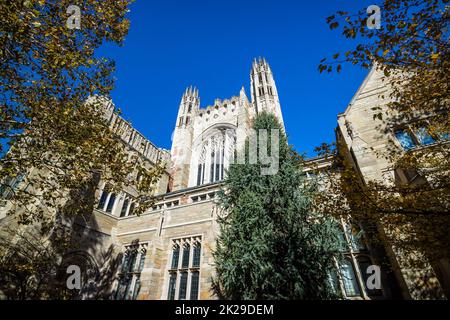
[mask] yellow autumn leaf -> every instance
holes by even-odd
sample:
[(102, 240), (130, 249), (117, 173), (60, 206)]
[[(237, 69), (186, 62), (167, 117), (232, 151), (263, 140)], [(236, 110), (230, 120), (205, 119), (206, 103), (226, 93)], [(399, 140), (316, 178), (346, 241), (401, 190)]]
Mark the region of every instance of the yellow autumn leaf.
[(438, 59), (439, 59), (440, 55), (439, 53), (435, 53), (431, 55), (431, 59), (435, 61)]

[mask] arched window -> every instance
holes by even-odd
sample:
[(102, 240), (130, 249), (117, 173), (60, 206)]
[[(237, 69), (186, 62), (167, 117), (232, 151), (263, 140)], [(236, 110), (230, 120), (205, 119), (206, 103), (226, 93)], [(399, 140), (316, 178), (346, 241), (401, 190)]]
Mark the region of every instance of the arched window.
[(204, 183), (205, 175), (205, 169), (206, 155), (209, 144), (209, 143), (207, 140), (203, 145), (201, 149), (201, 151), (198, 163), (197, 174), (197, 185), (201, 185)]
[(198, 242), (194, 244), (193, 254), (193, 258), (192, 265), (194, 267), (200, 267), (201, 249), (201, 244), (202, 243)]
[(190, 244), (186, 242), (183, 248), (182, 263), (182, 268), (187, 268), (189, 267), (190, 251)]
[(197, 169), (196, 181), (191, 181), (197, 185), (201, 185), (206, 182), (213, 183), (224, 179), (225, 169), (227, 169), (230, 163), (235, 157), (235, 144), (236, 146), (235, 130), (226, 128), (218, 128), (204, 138), (202, 136), (202, 144), (196, 147), (197, 160), (197, 164), (193, 163), (193, 168)]
[(204, 163), (200, 163), (198, 164), (197, 175), (197, 185), (199, 185), (203, 184), (204, 168)]
[(210, 182), (222, 181), (223, 177), (224, 157), (224, 137), (222, 133), (220, 135), (216, 135), (213, 139), (211, 156), (211, 163)]
[(179, 261), (180, 247), (177, 243), (173, 248), (172, 261), (171, 268), (173, 269), (177, 269), (178, 267)]
[(211, 152), (210, 169), (210, 181), (211, 183), (214, 182), (214, 164), (215, 156), (215, 152), (213, 149)]
[(221, 167), (223, 167), (222, 155), (223, 153), (223, 146), (221, 146), (217, 151), (215, 157), (215, 174), (214, 176), (216, 181), (222, 180), (221, 173)]

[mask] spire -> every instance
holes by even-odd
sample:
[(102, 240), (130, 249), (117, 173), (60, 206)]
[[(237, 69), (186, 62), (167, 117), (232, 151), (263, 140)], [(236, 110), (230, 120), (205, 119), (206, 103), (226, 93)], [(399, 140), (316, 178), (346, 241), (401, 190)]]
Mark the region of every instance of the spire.
[(254, 70), (254, 73), (260, 72), (261, 70), (270, 71), (270, 66), (264, 57), (258, 57), (257, 59), (255, 58), (253, 62), (253, 65), (252, 69)]
[(251, 73), (254, 74), (258, 73), (257, 72), (257, 67), (258, 63), (256, 58), (254, 58), (253, 61), (252, 65), (252, 69)]
[(241, 97), (246, 97), (245, 89), (243, 85), (240, 91), (240, 97), (243, 98)]
[(183, 94), (183, 97), (193, 97), (198, 98), (199, 96), (199, 90), (195, 86), (189, 85), (191, 86), (187, 87)]
[(250, 85), (251, 97), (251, 102), (255, 107), (256, 113), (263, 111), (267, 111), (274, 114), (279, 120), (283, 124), (280, 104), (277, 90), (273, 74), (269, 65), (265, 58), (258, 57), (258, 59), (254, 59), (252, 66), (252, 70), (250, 74), (251, 86)]

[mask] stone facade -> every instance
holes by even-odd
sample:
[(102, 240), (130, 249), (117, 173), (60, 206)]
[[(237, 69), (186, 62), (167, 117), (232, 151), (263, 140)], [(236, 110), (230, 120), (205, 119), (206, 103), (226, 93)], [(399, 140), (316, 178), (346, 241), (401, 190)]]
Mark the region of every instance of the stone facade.
[[(110, 215), (102, 210), (95, 210), (94, 219), (99, 221), (110, 220), (98, 225), (101, 232), (110, 235), (111, 241), (126, 252), (126, 247), (134, 243), (145, 243), (147, 247), (144, 266), (140, 272), (141, 287), (136, 299), (163, 299), (183, 297), (187, 299), (209, 299), (214, 298), (210, 289), (214, 270), (213, 252), (218, 230), (216, 223), (217, 207), (215, 203), (215, 194), (220, 187), (220, 182), (230, 162), (231, 154), (243, 146), (252, 120), (257, 113), (264, 110), (275, 114), (282, 123), (282, 117), (278, 94), (271, 69), (265, 59), (254, 60), (250, 76), (252, 100), (247, 99), (244, 87), (240, 90), (239, 95), (224, 100), (216, 99), (213, 105), (201, 109), (199, 91), (191, 86), (184, 93), (181, 99), (173, 137), (169, 167), (170, 181), (166, 179), (170, 193), (160, 194), (162, 199), (148, 212), (138, 217), (130, 215), (120, 217), (120, 199)], [(174, 245), (179, 241), (185, 241), (194, 238), (201, 243), (199, 266), (193, 266), (194, 252), (190, 252), (188, 268), (183, 267), (183, 247), (180, 251), (177, 268), (173, 265)], [(114, 284), (113, 291), (120, 291), (120, 282)], [(171, 276), (176, 277), (175, 288), (171, 287)], [(198, 272), (198, 290), (193, 289)], [(187, 274), (186, 284), (181, 284), (183, 277)], [(170, 297), (172, 291), (174, 296)]]
[[(344, 112), (338, 115), (337, 139), (342, 142), (348, 158), (360, 175), (363, 182), (377, 181), (389, 184), (407, 180), (402, 171), (395, 170), (390, 157), (384, 157), (388, 148), (393, 147), (403, 149), (400, 143), (395, 136), (396, 130), (405, 124), (394, 121), (382, 121), (375, 119), (374, 114), (379, 111), (372, 109), (375, 105), (385, 112), (385, 118), (394, 119), (395, 115), (386, 107), (390, 100), (389, 96), (390, 90), (388, 82), (381, 71), (373, 67)], [(448, 261), (439, 261), (432, 267), (431, 263), (424, 267), (411, 267), (413, 261), (425, 253), (416, 252), (407, 256), (401, 253), (398, 248), (388, 246), (384, 248), (388, 257), (403, 299), (411, 299), (445, 298), (442, 288), (448, 288), (450, 279), (450, 269)], [(401, 236), (402, 230), (397, 230), (397, 234), (388, 234), (384, 225), (380, 222), (378, 229), (380, 233), (388, 239)]]
[[(97, 195), (100, 204), (94, 211), (88, 222), (80, 223), (81, 229), (87, 230), (91, 238), (96, 238), (96, 245), (89, 249), (92, 256), (99, 260), (100, 253), (111, 247), (116, 254), (122, 253), (121, 265), (115, 273), (109, 291), (112, 299), (214, 299), (211, 289), (211, 279), (214, 275), (214, 264), (213, 253), (218, 233), (216, 195), (233, 151), (242, 147), (254, 117), (260, 111), (272, 112), (283, 123), (280, 102), (272, 71), (267, 62), (262, 59), (253, 62), (250, 74), (250, 101), (243, 87), (238, 95), (224, 100), (217, 99), (212, 106), (201, 108), (199, 90), (189, 87), (182, 96), (176, 121), (172, 147), (170, 153), (155, 146), (120, 117), (113, 113), (114, 105), (105, 100), (106, 116), (112, 128), (122, 139), (132, 152), (137, 152), (148, 160), (148, 166), (159, 160), (166, 161), (168, 169), (159, 182), (157, 190), (159, 200), (151, 210), (139, 216), (132, 214), (133, 189), (125, 190), (120, 194), (106, 193), (104, 184), (100, 183)], [(381, 81), (381, 75), (374, 69), (369, 74), (344, 113), (338, 116), (338, 135), (345, 143), (364, 179), (387, 179), (389, 163), (377, 157), (370, 147), (376, 150), (386, 147), (387, 140), (373, 124), (371, 106), (379, 102), (379, 93), (387, 89)], [(407, 271), (402, 268), (392, 247), (387, 252), (395, 267), (395, 274), (390, 278), (382, 276), (383, 289), (372, 295), (365, 287), (363, 271), (359, 258), (364, 256), (371, 264), (379, 260), (379, 253), (364, 245), (349, 247), (349, 264), (345, 270), (351, 279), (336, 279), (336, 286), (350, 299), (414, 298), (414, 290), (408, 283)], [(311, 159), (309, 163), (322, 169), (327, 169), (330, 164), (325, 158)], [(345, 233), (346, 240), (351, 244), (353, 235)], [(348, 228), (348, 222), (341, 221), (344, 230)], [(8, 223), (8, 219), (0, 220), (0, 225)]]

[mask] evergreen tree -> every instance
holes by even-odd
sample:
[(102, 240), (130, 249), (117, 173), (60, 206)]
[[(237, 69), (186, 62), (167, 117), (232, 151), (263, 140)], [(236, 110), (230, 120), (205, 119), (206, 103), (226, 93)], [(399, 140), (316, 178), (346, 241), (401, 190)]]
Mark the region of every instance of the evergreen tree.
[(273, 175), (261, 175), (262, 163), (249, 164), (248, 157), (249, 144), (247, 139), (245, 164), (231, 164), (223, 189), (219, 194), (219, 201), (224, 213), (219, 216), (220, 234), (214, 254), (216, 266), (216, 275), (213, 281), (213, 290), (222, 299), (330, 299), (336, 297), (332, 290), (329, 275), (333, 267), (333, 257), (338, 256), (340, 244), (336, 222), (327, 216), (311, 211), (311, 203), (316, 189), (314, 185), (308, 182), (296, 158), (295, 153), (287, 143), (286, 137), (276, 118), (269, 113), (260, 113), (254, 121), (253, 128), (257, 133), (259, 129), (268, 129), (269, 141), (268, 146), (257, 146), (270, 149), (270, 129), (278, 129), (280, 133), (279, 154), (279, 171)]

